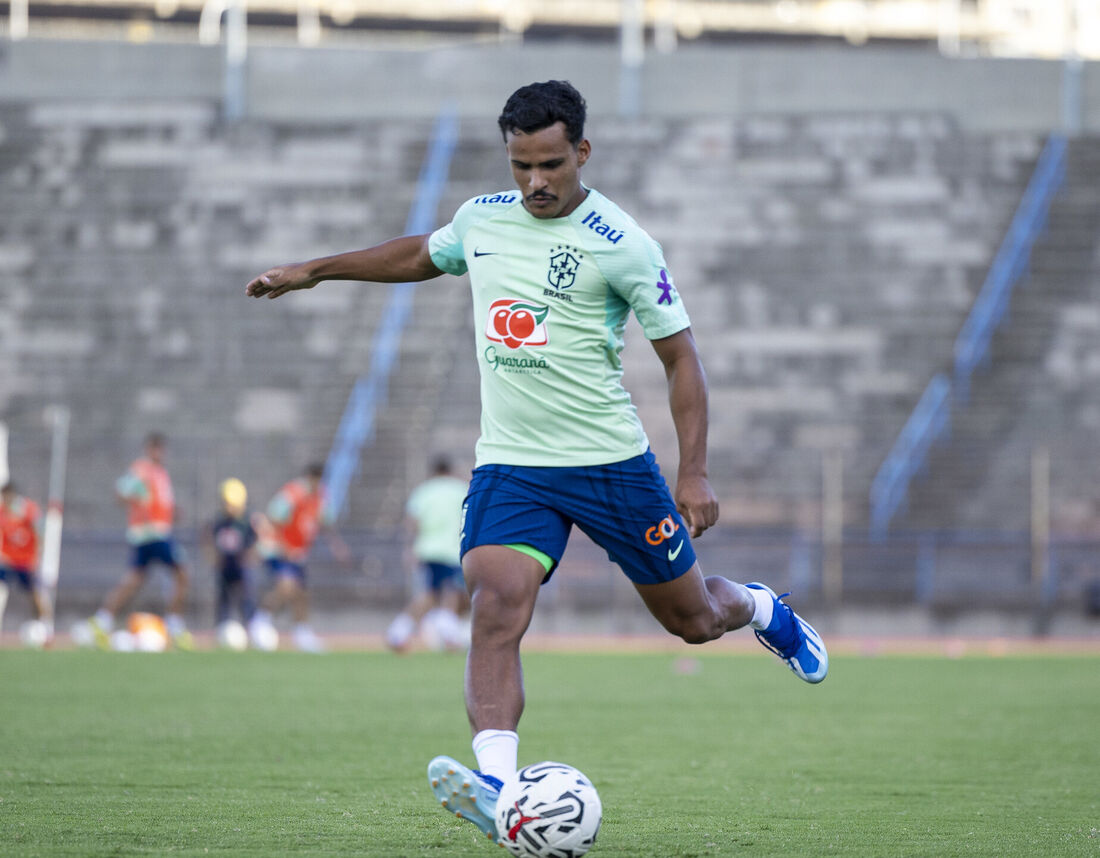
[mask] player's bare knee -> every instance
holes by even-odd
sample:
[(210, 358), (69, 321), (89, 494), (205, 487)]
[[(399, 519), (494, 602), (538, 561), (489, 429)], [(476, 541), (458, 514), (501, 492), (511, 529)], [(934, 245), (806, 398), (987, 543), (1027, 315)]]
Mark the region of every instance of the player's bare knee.
[(475, 639), (494, 640), (520, 639), (529, 621), (530, 609), (523, 598), (517, 593), (488, 586), (478, 586), (471, 597), (472, 617), (472, 634)]
[(702, 644), (721, 636), (723, 629), (708, 616), (677, 617), (672, 623), (666, 623), (666, 628), (673, 634), (679, 637), (688, 644)]

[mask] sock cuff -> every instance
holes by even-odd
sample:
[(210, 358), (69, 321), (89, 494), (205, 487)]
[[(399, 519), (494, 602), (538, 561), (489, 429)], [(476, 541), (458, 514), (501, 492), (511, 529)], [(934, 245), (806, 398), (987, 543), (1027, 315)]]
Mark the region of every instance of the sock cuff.
[(482, 749), (503, 739), (503, 740), (518, 744), (519, 736), (515, 731), (490, 729), (480, 731), (473, 737), (472, 744), (475, 755)]
[(770, 625), (774, 612), (774, 601), (771, 595), (765, 590), (750, 588), (746, 588), (756, 602), (754, 613), (750, 625), (753, 629), (764, 630)]

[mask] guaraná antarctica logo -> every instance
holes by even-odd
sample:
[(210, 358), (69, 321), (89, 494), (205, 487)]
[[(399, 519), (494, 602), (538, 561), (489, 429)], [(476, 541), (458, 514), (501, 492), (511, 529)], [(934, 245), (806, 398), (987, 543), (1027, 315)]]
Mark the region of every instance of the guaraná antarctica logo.
[(490, 341), (501, 343), (513, 350), (523, 346), (534, 347), (548, 345), (549, 338), (546, 322), (550, 307), (511, 297), (494, 300), (489, 308), (487, 323), (485, 334)]

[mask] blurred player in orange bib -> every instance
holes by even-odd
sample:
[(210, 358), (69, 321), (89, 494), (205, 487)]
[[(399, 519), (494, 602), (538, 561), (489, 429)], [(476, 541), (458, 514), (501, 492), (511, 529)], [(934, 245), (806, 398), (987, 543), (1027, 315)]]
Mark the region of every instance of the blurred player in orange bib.
[(260, 531), (258, 547), (274, 586), (264, 597), (249, 626), (250, 637), (255, 645), (265, 649), (271, 646), (264, 641), (278, 641), (274, 629), (274, 616), (285, 607), (291, 608), (294, 624), (293, 640), (297, 649), (308, 652), (321, 652), (325, 648), (308, 623), (309, 600), (306, 588), (306, 561), (318, 533), (324, 528), (328, 533), (330, 550), (342, 562), (348, 562), (349, 554), (346, 546), (324, 518), (324, 488), (322, 484), (323, 466), (311, 463), (305, 470), (303, 476), (286, 483), (269, 503)]
[(161, 433), (152, 433), (146, 438), (143, 456), (134, 461), (126, 473), (116, 483), (116, 496), (128, 513), (127, 539), (131, 547), (130, 569), (105, 598), (101, 607), (88, 622), (99, 644), (105, 645), (114, 626), (117, 614), (126, 607), (143, 585), (149, 566), (156, 562), (168, 567), (174, 578), (174, 589), (167, 607), (165, 625), (173, 644), (180, 649), (192, 649), (192, 639), (182, 616), (189, 585), (189, 574), (183, 553), (173, 536), (175, 501), (171, 480), (163, 464), (166, 439)]
[(45, 622), (52, 637), (52, 612), (49, 598), (37, 574), (39, 554), (39, 529), (38, 524), (41, 512), (38, 504), (18, 493), (14, 484), (8, 481), (0, 490), (0, 621), (6, 604), (9, 589), (12, 582), (17, 583), (29, 595), (35, 620)]

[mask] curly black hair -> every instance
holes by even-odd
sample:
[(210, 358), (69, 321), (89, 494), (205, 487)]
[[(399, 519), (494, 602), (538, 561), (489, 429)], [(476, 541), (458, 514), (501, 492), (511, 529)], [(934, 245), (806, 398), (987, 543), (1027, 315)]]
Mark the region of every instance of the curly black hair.
[(533, 83), (516, 90), (508, 99), (498, 120), (502, 135), (506, 141), (508, 132), (532, 133), (551, 126), (559, 121), (564, 123), (568, 140), (575, 146), (583, 139), (586, 114), (586, 103), (584, 98), (568, 81), (551, 80), (545, 82)]

